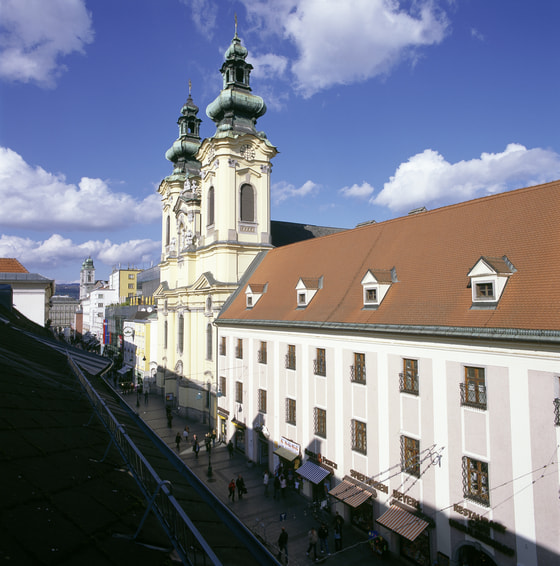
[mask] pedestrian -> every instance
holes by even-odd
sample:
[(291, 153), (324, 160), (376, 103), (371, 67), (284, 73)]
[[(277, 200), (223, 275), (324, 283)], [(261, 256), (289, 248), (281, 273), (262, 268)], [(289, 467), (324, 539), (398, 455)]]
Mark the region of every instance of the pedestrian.
[(315, 528), (311, 528), (308, 534), (308, 542), (309, 542), (306, 554), (308, 557), (312, 549), (313, 550), (314, 556), (314, 560), (316, 561), (318, 560), (317, 555), (317, 548), (318, 536), (317, 532)]
[(269, 476), (269, 473), (267, 469), (264, 473), (263, 477), (264, 493), (265, 497), (268, 497)]
[(193, 445), (193, 451), (195, 455), (195, 458), (198, 459), (198, 455), (200, 448), (198, 443), (195, 439), (195, 441)]
[(287, 497), (286, 496), (287, 481), (285, 476), (282, 474), (279, 479), (280, 479), (280, 487), (282, 499), (283, 498)]
[(233, 444), (231, 439), (230, 439), (227, 446), (230, 460), (231, 459), (233, 458), (234, 448)]
[(240, 501), (243, 497), (243, 495), (247, 493), (243, 477), (239, 474), (237, 479), (236, 481), (236, 485), (238, 494), (238, 498)]
[(172, 428), (172, 424), (173, 416), (171, 411), (171, 407), (167, 406), (166, 408), (166, 412), (168, 428)]
[(144, 389), (144, 399), (145, 405), (148, 405), (149, 397), (149, 385), (145, 385), (147, 386)]
[(282, 527), (278, 540), (278, 548), (279, 550), (278, 555), (278, 559), (281, 560), (284, 553), (287, 563), (288, 557), (288, 534), (284, 527)]
[(275, 475), (273, 484), (274, 490), (274, 500), (275, 500), (279, 499), (280, 491), (280, 481), (278, 476), (276, 475)]
[(188, 440), (189, 432), (189, 427), (187, 426), (185, 426), (183, 432), (183, 439), (185, 442), (185, 444)]
[(322, 523), (318, 531), (319, 540), (320, 542), (320, 552), (324, 554), (326, 550), (327, 555), (330, 555), (328, 543), (328, 534), (329, 534), (327, 525), (324, 523)]
[(235, 498), (236, 483), (234, 478), (233, 477), (228, 485), (228, 499), (231, 499), (232, 502), (234, 502)]
[(334, 529), (335, 550), (336, 552), (342, 550), (342, 528), (339, 524), (335, 524)]
[(212, 447), (215, 448), (217, 434), (215, 429), (213, 429), (212, 432)]
[(178, 431), (175, 438), (176, 445), (178, 452), (180, 449), (180, 445), (182, 438), (181, 439), (181, 435)]

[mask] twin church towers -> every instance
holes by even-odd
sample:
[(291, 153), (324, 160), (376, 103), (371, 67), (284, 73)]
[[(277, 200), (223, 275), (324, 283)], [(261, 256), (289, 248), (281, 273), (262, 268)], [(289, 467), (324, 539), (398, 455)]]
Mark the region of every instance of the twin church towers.
[(162, 202), (162, 252), (160, 264), (160, 285), (155, 294), (158, 306), (158, 384), (178, 396), (180, 406), (194, 406), (190, 399), (180, 399), (191, 394), (188, 389), (166, 381), (171, 377), (185, 377), (210, 389), (215, 387), (216, 333), (213, 321), (251, 263), (260, 252), (271, 248), (270, 191), (271, 160), (277, 153), (276, 149), (256, 127), (257, 119), (265, 114), (266, 106), (262, 98), (251, 93), (250, 74), (253, 67), (246, 60), (248, 52), (239, 39), (236, 28), (234, 37), (225, 54), (225, 60), (220, 70), (223, 78), (223, 89), (205, 111), (217, 126), (214, 135), (201, 141), (199, 133), (201, 120), (190, 93), (178, 119), (179, 136), (165, 155), (174, 165), (173, 172), (162, 181), (158, 189)]

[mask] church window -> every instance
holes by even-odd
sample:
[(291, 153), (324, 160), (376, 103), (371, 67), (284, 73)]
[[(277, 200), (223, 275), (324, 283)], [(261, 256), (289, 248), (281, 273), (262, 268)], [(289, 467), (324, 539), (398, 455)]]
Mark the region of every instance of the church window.
[(209, 191), (208, 192), (208, 226), (210, 226), (214, 225), (215, 220), (214, 215), (214, 187), (210, 187)]
[(236, 71), (236, 81), (239, 82), (244, 82), (244, 72), (242, 68), (237, 68)]
[(240, 214), (241, 221), (252, 222), (254, 221), (254, 193), (253, 188), (250, 184), (245, 184), (241, 186), (240, 195)]
[(166, 246), (168, 246), (170, 242), (170, 218), (171, 217), (167, 216), (166, 221), (166, 231), (165, 240)]
[(207, 349), (206, 356), (207, 360), (212, 360), (213, 350), (212, 344), (213, 340), (212, 326), (210, 323), (207, 325), (206, 338), (206, 351)]
[(183, 352), (184, 344), (184, 319), (183, 314), (179, 315), (178, 324), (178, 352), (181, 353)]

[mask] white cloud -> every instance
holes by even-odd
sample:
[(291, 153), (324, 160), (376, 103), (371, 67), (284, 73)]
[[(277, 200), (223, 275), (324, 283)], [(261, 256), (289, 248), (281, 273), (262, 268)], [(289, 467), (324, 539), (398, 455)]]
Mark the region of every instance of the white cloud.
[(0, 225), (13, 228), (46, 229), (50, 231), (63, 230), (84, 230), (97, 229), (116, 230), (139, 222), (147, 223), (161, 220), (161, 207), (158, 194), (152, 194), (140, 202), (127, 193), (112, 192), (106, 182), (100, 179), (82, 178), (78, 185), (67, 183), (63, 175), (50, 173), (39, 167), (34, 167), (25, 162), (23, 158), (11, 149), (0, 147)]
[(305, 98), (337, 84), (350, 84), (363, 81), (387, 73), (394, 65), (409, 57), (415, 60), (418, 48), (439, 43), (444, 39), (448, 28), (447, 20), (443, 13), (436, 11), (433, 0), (419, 0), (412, 2), (409, 9), (402, 8), (396, 0), (286, 0), (282, 1), (272, 0), (254, 1), (244, 0), (248, 17), (267, 32), (282, 35), (295, 45), (298, 55), (291, 68), (296, 78), (296, 88)]
[(278, 183), (273, 184), (271, 190), (273, 203), (277, 204), (289, 198), (296, 197), (303, 197), (309, 195), (315, 194), (320, 190), (321, 186), (308, 180), (301, 187), (297, 188), (293, 185), (282, 181)]
[(343, 196), (348, 197), (352, 197), (361, 199), (370, 197), (374, 193), (374, 189), (368, 182), (363, 182), (361, 185), (355, 184), (349, 187), (347, 186), (340, 189), (339, 191)]
[(86, 9), (85, 0), (0, 0), (0, 9), (2, 16), (0, 23), (0, 77), (9, 80), (23, 82), (35, 82), (43, 86), (52, 87), (57, 77), (65, 70), (65, 66), (60, 62), (61, 58), (74, 52), (83, 53), (84, 46), (92, 42), (94, 37), (91, 15)]
[(52, 270), (66, 267), (70, 269), (74, 266), (78, 275), (79, 266), (85, 257), (92, 257), (110, 267), (117, 264), (142, 265), (157, 257), (161, 249), (161, 242), (146, 239), (135, 240), (119, 243), (114, 243), (109, 240), (89, 240), (82, 243), (77, 243), (58, 234), (54, 234), (44, 241), (8, 235), (0, 235), (0, 257), (15, 257), (31, 272), (40, 272), (46, 269)]
[(210, 0), (182, 0), (182, 3), (191, 8), (192, 18), (198, 30), (209, 39), (211, 39), (216, 28), (216, 23), (218, 11), (218, 6)]
[(482, 153), (479, 158), (452, 164), (446, 161), (443, 156), (436, 151), (429, 149), (413, 156), (406, 162), (401, 164), (376, 198), (369, 200), (373, 204), (386, 206), (393, 210), (401, 210), (411, 207), (422, 206), (430, 204), (439, 206), (471, 199), (481, 196), (510, 189), (549, 181), (560, 177), (560, 155), (552, 151), (539, 148), (528, 149), (522, 145), (511, 143), (500, 153)]
[(249, 59), (254, 68), (252, 76), (259, 78), (270, 79), (275, 79), (281, 77), (285, 74), (288, 63), (288, 59), (286, 57), (274, 54), (267, 54), (260, 56), (250, 56)]

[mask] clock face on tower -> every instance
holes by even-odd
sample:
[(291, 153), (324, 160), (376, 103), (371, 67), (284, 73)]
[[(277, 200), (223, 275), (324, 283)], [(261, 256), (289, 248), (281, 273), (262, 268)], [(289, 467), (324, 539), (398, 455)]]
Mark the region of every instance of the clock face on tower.
[(252, 147), (251, 145), (247, 144), (241, 146), (240, 151), (242, 157), (248, 161), (251, 161), (255, 156), (255, 151)]

